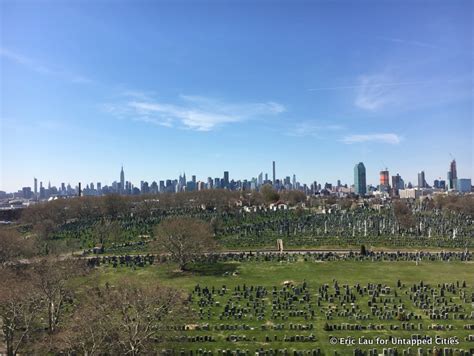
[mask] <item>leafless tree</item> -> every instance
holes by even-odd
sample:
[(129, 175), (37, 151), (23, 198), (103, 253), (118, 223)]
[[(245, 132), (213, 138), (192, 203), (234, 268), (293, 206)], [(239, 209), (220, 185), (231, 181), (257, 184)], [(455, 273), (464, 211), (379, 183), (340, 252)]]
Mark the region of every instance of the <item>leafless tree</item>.
[(293, 190), (287, 190), (289, 191), (284, 191), (281, 195), (281, 199), (285, 201), (290, 205), (293, 206), (299, 203), (307, 201), (306, 200), (306, 196), (303, 191)]
[(186, 217), (176, 217), (167, 219), (162, 222), (155, 228), (154, 232), (156, 240), (154, 245), (162, 252), (169, 253), (173, 259), (177, 261), (181, 270), (185, 270), (186, 266), (204, 253), (215, 251), (217, 245), (212, 235), (211, 229), (209, 225), (199, 220)]
[(40, 295), (36, 289), (32, 287), (31, 278), (29, 274), (23, 271), (18, 272), (8, 268), (4, 268), (0, 270), (0, 285), (3, 286), (0, 290), (0, 323), (2, 327), (3, 337), (6, 347), (6, 351), (8, 356), (16, 355), (25, 344), (32, 331), (34, 325), (38, 320), (38, 314), (42, 306), (42, 300)]
[(33, 266), (34, 272), (34, 279), (33, 283), (38, 290), (45, 303), (48, 320), (47, 330), (51, 335), (55, 332), (58, 325), (65, 310), (65, 307), (68, 302), (72, 302), (72, 290), (67, 283), (70, 278), (86, 272), (85, 262), (76, 260), (54, 261), (45, 260)]
[(278, 201), (280, 199), (280, 195), (278, 193), (271, 185), (267, 184), (265, 184), (261, 189), (261, 193), (263, 198), (266, 203), (270, 203)]
[(8, 263), (12, 263), (17, 261), (17, 259), (30, 257), (35, 254), (34, 238), (31, 237), (27, 238), (21, 236), (16, 230), (9, 228), (0, 229), (0, 266)]
[(394, 201), (393, 206), (394, 214), (397, 220), (401, 227), (407, 229), (411, 228), (415, 226), (415, 219), (413, 213), (409, 207), (403, 202), (399, 200), (395, 200), (397, 201)]
[(129, 280), (121, 280), (119, 286), (94, 287), (88, 291), (86, 299), (82, 301), (73, 318), (73, 325), (67, 331), (65, 337), (71, 350), (90, 355), (102, 354), (106, 351), (110, 353), (135, 355), (152, 352), (158, 343), (167, 341), (164, 337), (168, 334), (166, 326), (184, 322), (189, 314), (183, 294), (177, 290), (157, 285), (151, 286), (136, 286)]
[(109, 219), (103, 219), (96, 223), (94, 227), (92, 232), (93, 236), (95, 242), (103, 246), (108, 245), (112, 243), (116, 243), (120, 242), (120, 238), (122, 233), (122, 230), (118, 221), (112, 221)]
[(101, 206), (103, 216), (108, 217), (114, 219), (127, 213), (129, 206), (127, 198), (116, 194), (109, 194), (102, 198), (101, 201), (102, 205)]

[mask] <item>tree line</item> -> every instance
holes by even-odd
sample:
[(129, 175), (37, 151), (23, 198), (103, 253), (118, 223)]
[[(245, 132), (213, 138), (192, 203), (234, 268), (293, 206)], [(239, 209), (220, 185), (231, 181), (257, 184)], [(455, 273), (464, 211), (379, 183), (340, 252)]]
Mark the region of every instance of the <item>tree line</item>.
[[(43, 353), (124, 354), (136, 355), (151, 352), (160, 347), (165, 347), (173, 335), (172, 330), (180, 330), (169, 326), (180, 325), (192, 317), (185, 293), (177, 289), (165, 287), (157, 283), (140, 285), (129, 279), (120, 280), (113, 284), (101, 284), (91, 265), (81, 259), (35, 259), (34, 245), (28, 246), (23, 237), (11, 230), (0, 230), (0, 285), (9, 287), (0, 289), (0, 320), (6, 355), (11, 356), (21, 353)], [(190, 264), (209, 252), (215, 251), (216, 245), (209, 224), (195, 219), (184, 217), (170, 217), (156, 227), (156, 248), (176, 262), (181, 270), (186, 270)], [(85, 276), (89, 276), (87, 285), (82, 285)], [(27, 258), (22, 264), (20, 258)]]

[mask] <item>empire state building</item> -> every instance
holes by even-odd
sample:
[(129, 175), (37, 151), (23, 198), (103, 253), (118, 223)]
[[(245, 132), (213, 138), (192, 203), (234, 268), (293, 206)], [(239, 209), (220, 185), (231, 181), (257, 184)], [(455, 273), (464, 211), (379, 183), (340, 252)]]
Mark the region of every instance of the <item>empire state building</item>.
[(123, 164), (121, 169), (120, 176), (120, 192), (123, 192), (125, 188), (125, 180), (124, 175)]

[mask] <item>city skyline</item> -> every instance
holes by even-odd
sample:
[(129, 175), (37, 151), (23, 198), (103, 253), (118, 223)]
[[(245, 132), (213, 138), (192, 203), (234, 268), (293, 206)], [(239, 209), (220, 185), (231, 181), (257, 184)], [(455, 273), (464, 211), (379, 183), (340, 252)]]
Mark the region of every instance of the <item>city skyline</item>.
[(1, 142), (0, 191), (14, 191), (23, 186), (32, 186), (32, 176), (49, 181), (113, 183), (116, 170), (123, 162), (133, 183), (177, 176), (184, 171), (202, 178), (219, 177), (227, 168), (236, 179), (249, 179), (264, 171), (272, 179), (271, 161), (278, 161), (278, 171), (304, 182), (320, 181), (353, 183), (353, 164), (365, 162), (368, 184), (377, 185), (380, 171), (387, 167), (392, 175), (399, 173), (405, 182), (417, 183), (417, 173), (424, 171), (426, 182), (446, 178), (446, 162), (456, 157), (459, 177), (473, 177), (472, 48), (471, 14), (473, 3), (468, 1), (434, 2), (428, 7), (418, 2), (394, 3), (362, 2), (272, 3), (141, 3), (140, 7), (125, 2), (113, 7), (102, 2), (76, 3), (5, 1), (0, 3), (2, 16), (0, 100)]
[[(86, 190), (90, 193), (96, 191), (99, 195), (111, 193), (128, 194), (137, 194), (190, 191), (208, 189), (255, 190), (266, 184), (271, 185), (278, 189), (295, 189), (313, 193), (329, 187), (344, 187), (352, 189), (354, 193), (362, 196), (367, 194), (369, 187), (391, 194), (398, 195), (398, 190), (415, 187), (423, 189), (427, 188), (455, 190), (462, 185), (463, 193), (465, 189), (471, 190), (471, 178), (458, 177), (456, 160), (454, 159), (449, 163), (449, 168), (444, 179), (441, 176), (434, 180), (432, 185), (428, 184), (423, 170), (417, 174), (417, 184), (410, 181), (406, 182), (398, 172), (391, 174), (387, 167), (379, 172), (379, 184), (367, 183), (366, 168), (362, 161), (354, 166), (353, 182), (342, 182), (338, 179), (336, 185), (334, 182), (315, 179), (309, 182), (297, 180), (296, 174), (290, 174), (284, 173), (281, 177), (276, 174), (276, 161), (272, 161), (272, 174), (270, 180), (268, 173), (262, 170), (258, 175), (244, 178), (233, 178), (228, 170), (223, 172), (222, 176), (198, 177), (192, 173), (191, 180), (187, 180), (185, 170), (177, 177), (162, 177), (151, 180), (140, 180), (140, 189), (137, 183), (126, 179), (123, 165), (121, 166), (119, 179), (111, 182), (101, 180), (72, 183), (62, 181), (58, 189), (49, 179), (48, 184), (48, 194), (56, 195), (59, 191), (63, 195), (74, 196)], [(37, 198), (44, 194), (40, 191), (45, 188), (41, 179), (38, 190), (38, 177), (33, 177), (33, 189), (29, 186), (25, 186), (20, 189), (9, 192), (0, 191), (9, 194), (23, 193)]]

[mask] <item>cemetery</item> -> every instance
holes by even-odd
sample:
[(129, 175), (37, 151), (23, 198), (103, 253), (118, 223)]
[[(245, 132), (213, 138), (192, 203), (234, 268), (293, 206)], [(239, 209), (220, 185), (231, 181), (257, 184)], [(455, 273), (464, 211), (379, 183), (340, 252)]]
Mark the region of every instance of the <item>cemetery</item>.
[[(271, 210), (263, 207), (249, 211), (238, 207), (223, 209), (200, 207), (177, 207), (170, 209), (152, 209), (144, 213), (137, 204), (123, 214), (111, 216), (91, 216), (69, 219), (60, 224), (54, 233), (54, 241), (71, 241), (74, 245), (87, 251), (100, 243), (112, 253), (123, 251), (145, 251), (153, 235), (153, 228), (166, 218), (184, 216), (196, 218), (211, 223), (216, 238), (223, 247), (234, 250), (273, 248), (277, 240), (281, 240), (286, 248), (314, 248), (324, 246), (357, 247), (361, 245), (400, 248), (424, 248), (433, 247), (443, 249), (461, 249), (474, 247), (474, 221), (471, 215), (457, 211), (428, 210), (413, 206), (409, 216), (397, 216), (389, 203), (376, 208), (363, 206), (352, 209), (343, 209), (337, 205), (331, 208), (309, 209)], [(115, 230), (120, 232), (111, 234)]]
[(2, 284), (15, 286), (0, 291), (0, 319), (15, 332), (2, 333), (10, 355), (15, 354), (11, 345), (26, 354), (146, 354), (156, 352), (167, 355), (474, 355), (474, 222), (470, 200), (447, 207), (407, 201), (400, 213), (399, 202), (342, 201), (286, 205), (284, 209), (271, 209), (261, 204), (193, 200), (167, 201), (181, 196), (177, 194), (158, 200), (128, 201), (118, 197), (64, 201), (28, 208), (17, 222), (1, 231)]
[[(139, 262), (132, 266), (130, 259), (101, 256), (91, 259), (103, 281), (111, 283), (122, 275), (130, 276), (138, 273), (145, 284), (157, 279), (163, 283), (185, 288), (195, 316), (193, 325), (182, 325), (180, 335), (171, 337), (168, 352), (186, 355), (410, 355), (471, 355), (474, 351), (474, 286), (472, 278), (473, 261), (470, 251), (457, 253), (405, 253), (331, 254), (239, 253), (207, 256), (186, 272), (176, 272), (174, 263), (165, 258), (151, 260), (149, 255), (141, 256)], [(423, 345), (375, 344), (374, 339), (391, 337), (406, 340), (431, 340), (432, 344)], [(213, 274), (201, 274), (202, 266), (211, 263), (218, 267)], [(333, 339), (353, 338), (357, 344), (331, 343)], [(450, 340), (456, 344), (436, 344), (436, 340)], [(224, 266), (233, 266), (233, 272)]]

